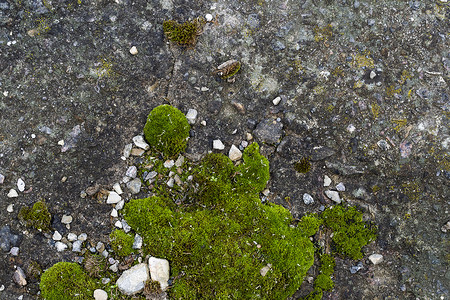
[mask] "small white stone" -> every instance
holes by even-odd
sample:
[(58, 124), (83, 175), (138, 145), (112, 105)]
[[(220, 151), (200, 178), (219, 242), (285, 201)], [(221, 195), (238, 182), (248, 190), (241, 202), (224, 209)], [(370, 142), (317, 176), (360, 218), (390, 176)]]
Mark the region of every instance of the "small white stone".
[(251, 133), (246, 133), (246, 140), (249, 141), (253, 139), (253, 137)]
[(62, 239), (62, 235), (57, 231), (55, 231), (52, 237), (52, 239), (56, 241), (60, 241)]
[(132, 248), (135, 249), (141, 249), (143, 242), (143, 240), (141, 236), (137, 234), (136, 233), (134, 240)]
[(206, 126), (207, 125), (206, 121), (202, 120), (204, 121), (201, 121), (201, 125)]
[(119, 221), (116, 221), (114, 225), (116, 225), (114, 226), (121, 229), (122, 227), (122, 222), (118, 220)]
[(207, 22), (211, 22), (213, 18), (212, 14), (207, 14), (206, 13), (205, 18)]
[(87, 239), (87, 234), (85, 233), (83, 233), (78, 236), (78, 240), (82, 241), (86, 241)]
[(123, 192), (119, 183), (115, 183), (113, 186), (114, 191), (119, 195), (121, 195)]
[(163, 291), (167, 289), (168, 285), (168, 281), (170, 276), (170, 270), (169, 263), (166, 259), (162, 259), (154, 257), (150, 257), (148, 264), (150, 269), (151, 279), (154, 281), (158, 281), (160, 284), (161, 288)]
[(370, 79), (372, 79), (376, 77), (376, 72), (372, 70), (370, 73)]
[(123, 152), (123, 156), (125, 159), (129, 157), (130, 156), (133, 145), (132, 144), (128, 144), (126, 145), (125, 146)]
[(132, 46), (129, 51), (131, 53), (129, 54), (135, 55), (139, 52), (138, 51), (136, 47), (137, 46)]
[(78, 241), (74, 241), (72, 245), (72, 252), (81, 252), (81, 248), (83, 241), (77, 240)]
[(21, 286), (23, 286), (27, 285), (26, 276), (24, 271), (19, 267), (18, 266), (14, 273), (13, 278), (14, 282)]
[(126, 177), (127, 176), (131, 178), (136, 178), (137, 174), (137, 167), (135, 166), (131, 166), (127, 169), (126, 173)]
[(167, 168), (172, 168), (174, 166), (175, 162), (172, 160), (166, 160), (164, 163), (164, 167)]
[(73, 233), (69, 233), (67, 237), (68, 240), (72, 242), (77, 240), (77, 235)]
[(9, 204), (7, 208), (7, 212), (12, 213), (14, 210), (14, 204)]
[(5, 290), (5, 286), (2, 284), (0, 287), (0, 292), (4, 290)]
[(242, 152), (234, 145), (232, 145), (229, 151), (229, 157), (232, 161), (236, 161), (242, 158)]
[(314, 203), (314, 201), (311, 195), (307, 193), (304, 193), (303, 196), (303, 200), (306, 205), (308, 205)]
[(22, 192), (25, 190), (25, 183), (20, 177), (17, 182), (17, 186), (19, 191)]
[[(148, 143), (146, 142), (145, 141), (143, 136), (139, 135), (134, 137), (133, 136), (133, 141), (136, 146), (144, 150), (148, 150), (150, 147)], [(131, 149), (130, 150), (131, 152)]]
[(326, 196), (333, 201), (339, 204), (340, 203), (343, 201), (341, 200), (338, 192), (336, 191), (332, 191), (328, 190), (326, 191), (325, 192)]
[(136, 265), (125, 271), (122, 274), (119, 278), (116, 283), (120, 291), (126, 295), (133, 295), (142, 291), (145, 286), (145, 282), (149, 280), (149, 271), (147, 265), (143, 263)]
[(213, 149), (222, 150), (226, 147), (224, 145), (221, 141), (221, 140), (216, 139), (218, 140), (213, 140)]
[(3, 174), (0, 174), (0, 184), (3, 184), (5, 177)]
[(195, 124), (198, 113), (197, 110), (193, 109), (189, 109), (186, 115), (186, 119), (187, 119), (189, 124)]
[(65, 248), (66, 250), (68, 246), (67, 245), (63, 243), (58, 241), (58, 242), (55, 243), (56, 248), (58, 252), (61, 252), (65, 250)]
[(108, 204), (115, 204), (117, 203), (121, 200), (121, 196), (117, 193), (113, 191), (110, 191), (106, 202)]
[(330, 186), (332, 181), (331, 180), (326, 174), (324, 177), (324, 187), (326, 187)]
[(172, 188), (174, 184), (174, 178), (170, 178), (167, 182), (168, 183), (166, 183), (168, 187)]
[(115, 263), (113, 264), (108, 268), (113, 272), (118, 272), (118, 263)]
[(73, 221), (73, 217), (69, 215), (63, 215), (61, 219), (61, 223), (64, 224), (69, 224)]
[(274, 99), (272, 101), (275, 106), (279, 104), (281, 100), (281, 97), (279, 96)]
[(59, 140), (57, 144), (61, 146), (64, 146), (65, 143), (64, 140), (60, 140), (60, 142)]
[(356, 129), (354, 125), (353, 124), (349, 124), (347, 127), (347, 131), (351, 133), (353, 133), (355, 130)]
[(175, 162), (175, 166), (177, 167), (181, 167), (183, 165), (184, 161), (185, 161), (184, 156), (180, 155)]
[(341, 182), (337, 185), (336, 186), (337, 191), (344, 192), (346, 190), (345, 185)]
[(271, 268), (272, 266), (273, 265), (269, 264), (260, 269), (260, 273), (262, 277), (263, 276), (264, 277)]
[(114, 208), (113, 208), (110, 214), (112, 216), (110, 217), (117, 218), (118, 216), (118, 211)]
[(268, 195), (269, 197), (270, 191), (269, 189), (268, 189), (264, 189), (262, 192), (263, 195), (267, 197)]
[(117, 210), (121, 210), (124, 206), (125, 201), (123, 199), (121, 200), (116, 204), (115, 209)]
[(19, 247), (13, 247), (11, 248), (9, 253), (13, 256), (18, 256), (19, 252)]
[(93, 291), (95, 292), (94, 293), (93, 295), (95, 300), (106, 300), (108, 299), (108, 295), (107, 292), (101, 289), (97, 289)]
[(383, 260), (383, 255), (379, 254), (373, 254), (369, 256), (369, 260), (375, 265), (376, 265), (382, 262)]
[(204, 92), (209, 91), (209, 88), (207, 87), (201, 87), (201, 91)]
[(12, 198), (18, 197), (18, 194), (16, 190), (14, 189), (10, 189), (10, 190), (7, 195), (7, 197)]

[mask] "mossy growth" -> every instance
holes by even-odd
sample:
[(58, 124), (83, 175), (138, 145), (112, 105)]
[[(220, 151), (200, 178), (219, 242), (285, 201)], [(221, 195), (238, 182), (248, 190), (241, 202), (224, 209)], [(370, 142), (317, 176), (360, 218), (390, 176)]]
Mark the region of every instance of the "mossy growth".
[(336, 205), (338, 206), (328, 208), (321, 214), (325, 225), (333, 230), (333, 241), (337, 251), (355, 260), (361, 259), (363, 256), (361, 248), (376, 239), (376, 227), (371, 224), (364, 222), (362, 218), (362, 213), (354, 207), (345, 208), (341, 205)]
[(308, 214), (302, 217), (302, 218), (297, 225), (297, 227), (301, 229), (301, 232), (305, 234), (305, 236), (311, 236), (315, 234), (318, 230), (323, 221), (322, 219), (318, 217), (316, 213), (312, 213), (314, 214)]
[(93, 292), (97, 287), (97, 283), (92, 279), (83, 271), (82, 267), (75, 263), (65, 262), (59, 262), (54, 265), (43, 273), (41, 277), (40, 288), (42, 298), (48, 300), (91, 299), (92, 299)]
[[(269, 178), (269, 165), (267, 159), (260, 155), (258, 144), (251, 144), (243, 153), (244, 163), (235, 167), (229, 158), (221, 154), (210, 154), (205, 157), (197, 168), (193, 169), (196, 191), (191, 191), (190, 198), (181, 204), (175, 204), (172, 199), (157, 196), (132, 200), (124, 206), (124, 217), (127, 222), (144, 240), (143, 253), (170, 260), (172, 276), (177, 278), (168, 292), (170, 299), (285, 299), (290, 296), (299, 288), (307, 271), (314, 262), (314, 247), (308, 236), (314, 234), (313, 229), (303, 232), (303, 227), (293, 227), (291, 213), (281, 206), (272, 204), (262, 204), (259, 198), (259, 193), (265, 186)], [(260, 271), (264, 268), (270, 268), (263, 276)]]
[(32, 227), (40, 231), (50, 231), (51, 227), (51, 215), (48, 210), (46, 203), (43, 201), (37, 201), (31, 208), (25, 206), (21, 208), (18, 214), (18, 219), (22, 222), (28, 227)]
[(310, 158), (308, 157), (303, 157), (298, 161), (294, 163), (294, 168), (297, 172), (302, 173), (306, 173), (310, 171), (311, 167)]
[(168, 157), (173, 157), (185, 150), (188, 137), (189, 137), (190, 126), (184, 114), (176, 108), (169, 105), (160, 105), (152, 110), (148, 116), (147, 121), (144, 127), (144, 134), (145, 138), (149, 143), (153, 149), (162, 153)]
[(181, 46), (190, 47), (195, 45), (197, 41), (197, 37), (202, 33), (202, 29), (205, 24), (205, 20), (201, 18), (197, 18), (192, 21), (187, 21), (182, 24), (177, 23), (177, 22), (172, 20), (168, 20), (163, 22), (163, 29), (164, 33), (169, 40), (176, 43)]
[(110, 243), (113, 250), (117, 255), (122, 256), (127, 256), (133, 253), (134, 252), (132, 246), (133, 246), (134, 238), (132, 234), (125, 233), (125, 231), (117, 229), (110, 233)]

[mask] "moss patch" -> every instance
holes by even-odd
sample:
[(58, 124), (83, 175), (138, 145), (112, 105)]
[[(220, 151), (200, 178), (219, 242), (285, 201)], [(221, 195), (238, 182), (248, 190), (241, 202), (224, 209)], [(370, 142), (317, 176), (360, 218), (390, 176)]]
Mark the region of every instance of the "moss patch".
[(88, 277), (88, 276), (78, 264), (66, 262), (59, 262), (44, 272), (41, 278), (40, 286), (42, 298), (48, 300), (83, 299), (91, 299), (96, 286), (96, 282)]
[(370, 224), (363, 222), (362, 217), (362, 213), (353, 207), (345, 208), (341, 205), (328, 208), (321, 214), (325, 225), (333, 230), (333, 241), (337, 251), (355, 260), (360, 259), (364, 256), (361, 251), (361, 248), (376, 239), (376, 227)]
[(197, 18), (197, 19), (180, 24), (172, 20), (168, 20), (163, 22), (163, 29), (164, 33), (170, 41), (174, 42), (181, 46), (194, 46), (197, 41), (197, 37), (202, 33), (202, 29), (205, 23), (204, 19)]
[[(258, 193), (264, 189), (269, 178), (269, 163), (259, 152), (259, 146), (255, 143), (246, 148), (243, 154), (243, 163), (235, 168), (230, 159), (222, 154), (209, 154), (191, 172), (194, 176), (194, 188), (186, 194), (188, 198), (177, 204), (171, 199), (156, 196), (143, 199), (132, 200), (124, 206), (124, 216), (129, 225), (144, 238), (144, 253), (168, 259), (171, 265), (172, 276), (176, 278), (169, 292), (170, 299), (255, 299), (285, 299), (293, 294), (301, 284), (306, 272), (313, 263), (314, 257), (314, 247), (308, 236), (314, 234), (319, 225), (309, 226), (307, 233), (302, 230), (306, 227), (291, 227), (292, 218), (290, 212), (281, 206), (270, 204), (262, 204)], [(260, 271), (264, 268), (269, 269), (263, 276)]]
[(24, 206), (20, 210), (18, 214), (18, 218), (28, 227), (32, 227), (40, 231), (50, 231), (51, 227), (50, 228), (51, 220), (51, 215), (48, 210), (47, 206), (44, 201), (39, 201), (34, 204), (32, 208)]
[(117, 255), (122, 256), (127, 256), (133, 253), (133, 248), (132, 248), (134, 240), (134, 239), (133, 235), (125, 233), (123, 230), (114, 230), (110, 235), (110, 240), (111, 246), (113, 250)]
[(144, 129), (144, 136), (154, 150), (161, 152), (170, 157), (178, 154), (186, 149), (186, 141), (189, 136), (190, 126), (184, 114), (176, 108), (169, 105), (162, 105), (153, 109), (148, 116)]

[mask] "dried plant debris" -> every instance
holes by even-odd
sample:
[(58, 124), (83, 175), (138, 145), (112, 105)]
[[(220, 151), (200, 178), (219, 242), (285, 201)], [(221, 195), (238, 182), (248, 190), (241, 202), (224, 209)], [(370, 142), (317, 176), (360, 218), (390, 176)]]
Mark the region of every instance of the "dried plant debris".
[(236, 60), (232, 59), (225, 62), (218, 66), (214, 73), (218, 75), (219, 77), (223, 79), (227, 79), (228, 82), (234, 82), (235, 78), (234, 79), (235, 74), (239, 71), (241, 67), (241, 63)]

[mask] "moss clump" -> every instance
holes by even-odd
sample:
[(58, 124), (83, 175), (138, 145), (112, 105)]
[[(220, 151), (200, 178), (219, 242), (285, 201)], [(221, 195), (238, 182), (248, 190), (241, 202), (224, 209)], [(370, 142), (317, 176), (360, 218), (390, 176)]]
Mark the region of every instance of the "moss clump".
[(125, 233), (123, 230), (115, 230), (110, 234), (110, 238), (111, 246), (115, 253), (120, 256), (127, 256), (133, 253), (133, 248), (132, 248), (134, 240), (134, 239), (133, 235)]
[[(259, 193), (265, 186), (269, 178), (269, 163), (259, 152), (258, 144), (252, 144), (243, 152), (244, 162), (236, 168), (228, 158), (221, 154), (208, 154), (193, 172), (196, 190), (192, 192), (182, 205), (177, 205), (170, 199), (156, 196), (148, 198), (131, 200), (124, 208), (124, 217), (127, 222), (144, 240), (143, 253), (168, 259), (171, 264), (171, 275), (177, 278), (168, 292), (170, 298), (177, 299), (285, 299), (293, 294), (301, 284), (306, 273), (314, 259), (314, 246), (307, 236), (313, 234), (310, 228), (307, 234), (302, 231), (303, 227), (291, 227), (292, 218), (290, 212), (281, 206), (272, 204), (262, 204), (259, 198)], [(264, 276), (260, 273), (263, 268), (268, 269)]]
[(333, 230), (333, 237), (332, 239), (336, 247), (337, 251), (355, 260), (360, 259), (364, 256), (361, 251), (361, 248), (376, 239), (376, 227), (362, 221), (362, 213), (353, 207), (345, 208), (341, 205), (339, 205), (334, 207), (328, 208), (321, 214), (325, 225)]
[(91, 299), (94, 291), (96, 287), (96, 283), (92, 279), (91, 280), (79, 265), (75, 263), (63, 262), (59, 262), (54, 265), (43, 273), (41, 277), (40, 287), (42, 298), (48, 300)]
[(305, 234), (305, 236), (311, 236), (315, 234), (318, 230), (323, 221), (322, 219), (318, 217), (316, 213), (312, 213), (314, 214), (309, 214), (302, 217), (302, 218), (297, 225), (299, 229), (300, 228), (301, 232)]
[(297, 172), (302, 173), (306, 173), (310, 171), (311, 167), (310, 158), (306, 157), (304, 157), (300, 159), (300, 161), (294, 163), (294, 168)]
[(176, 108), (169, 105), (162, 105), (153, 109), (148, 116), (144, 129), (144, 136), (154, 150), (161, 152), (166, 156), (175, 156), (186, 149), (186, 141), (189, 136), (190, 126), (184, 114)]
[(202, 29), (205, 23), (204, 19), (197, 18), (197, 19), (180, 24), (172, 20), (168, 20), (163, 22), (163, 29), (164, 33), (170, 41), (174, 42), (181, 46), (194, 46), (197, 41), (197, 37), (202, 33)]
[(50, 231), (51, 227), (51, 215), (48, 210), (47, 206), (44, 201), (39, 201), (34, 204), (32, 208), (26, 206), (21, 208), (18, 214), (18, 218), (28, 227), (32, 227), (40, 231)]

